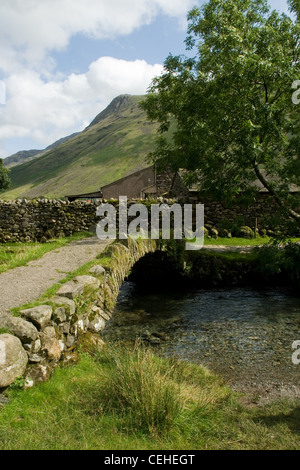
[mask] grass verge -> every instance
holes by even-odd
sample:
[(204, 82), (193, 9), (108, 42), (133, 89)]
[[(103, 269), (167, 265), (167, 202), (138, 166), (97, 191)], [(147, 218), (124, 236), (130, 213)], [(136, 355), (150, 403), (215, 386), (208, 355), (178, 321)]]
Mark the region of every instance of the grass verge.
[(46, 243), (30, 242), (32, 243), (12, 243), (0, 244), (0, 273), (13, 269), (17, 267), (26, 265), (29, 262), (40, 258), (48, 252), (62, 247), (74, 241), (78, 241), (93, 235), (88, 232), (81, 232), (69, 237), (52, 240)]
[[(222, 238), (205, 238), (204, 247), (205, 245), (218, 246), (222, 246), (235, 247), (242, 246), (240, 247), (251, 246), (261, 246), (269, 244), (273, 240), (268, 237), (260, 237), (248, 239), (244, 238), (238, 238), (234, 237), (230, 238)], [(293, 242), (300, 242), (300, 238), (291, 238), (290, 241)]]
[(151, 350), (107, 346), (93, 356), (82, 354), (78, 365), (66, 369), (58, 368), (48, 382), (27, 390), (10, 389), (7, 393), (10, 401), (0, 412), (0, 450), (144, 450), (196, 450), (209, 449), (240, 450), (244, 449), (263, 450), (299, 449), (300, 441), (299, 418), (299, 404), (283, 401), (260, 408), (247, 409), (240, 406), (237, 396), (217, 377), (202, 367), (173, 359), (163, 359), (154, 355)]

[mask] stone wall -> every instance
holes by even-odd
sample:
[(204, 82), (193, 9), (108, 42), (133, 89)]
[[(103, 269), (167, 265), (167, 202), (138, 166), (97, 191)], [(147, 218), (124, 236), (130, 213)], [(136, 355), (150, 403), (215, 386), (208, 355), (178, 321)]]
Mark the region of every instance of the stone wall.
[(224, 203), (210, 200), (205, 198), (201, 199), (201, 203), (205, 205), (205, 223), (209, 225), (214, 225), (218, 227), (222, 221), (233, 223), (240, 220), (241, 224), (253, 228), (254, 230), (257, 218), (258, 228), (263, 229), (272, 229), (273, 227), (272, 221), (276, 213), (278, 213), (278, 207), (269, 195), (264, 193), (258, 195), (256, 202), (246, 205), (237, 205), (229, 206)]
[[(11, 242), (21, 242), (38, 241), (45, 242), (49, 239), (68, 236), (81, 231), (87, 231), (98, 223), (99, 219), (96, 215), (96, 210), (101, 201), (94, 201), (90, 202), (80, 201), (69, 202), (57, 200), (38, 199), (40, 200), (20, 200), (5, 202), (0, 200), (0, 243)], [(270, 200), (267, 195), (261, 195), (255, 203), (247, 206), (236, 206), (229, 207), (222, 203), (205, 199), (201, 200), (205, 207), (205, 224), (210, 226), (219, 227), (224, 221), (232, 224), (236, 221), (254, 229), (257, 218), (258, 229), (272, 229), (272, 218), (277, 208)], [(174, 203), (174, 200), (159, 198), (157, 202)], [(147, 204), (147, 201), (133, 200), (128, 202), (128, 206), (137, 202), (143, 202)], [(111, 202), (118, 208), (118, 201)]]
[(144, 241), (135, 242), (130, 240), (123, 243), (114, 243), (107, 248), (86, 275), (79, 276), (64, 284), (53, 297), (34, 307), (20, 311), (18, 317), (9, 316), (0, 319), (0, 375), (0, 389), (11, 385), (18, 378), (22, 377), (27, 388), (38, 382), (46, 381), (55, 367), (61, 362), (68, 363), (76, 360), (76, 349), (81, 344), (87, 344), (91, 347), (103, 345), (100, 335), (111, 316), (122, 283), (132, 266), (147, 253), (154, 252), (157, 248), (156, 242)]
[(97, 224), (96, 209), (100, 202), (69, 202), (57, 200), (40, 199), (36, 200), (20, 200), (5, 202), (0, 200), (0, 243), (7, 242), (42, 241), (52, 238), (57, 238), (71, 235), (77, 232), (86, 231), (93, 225)]

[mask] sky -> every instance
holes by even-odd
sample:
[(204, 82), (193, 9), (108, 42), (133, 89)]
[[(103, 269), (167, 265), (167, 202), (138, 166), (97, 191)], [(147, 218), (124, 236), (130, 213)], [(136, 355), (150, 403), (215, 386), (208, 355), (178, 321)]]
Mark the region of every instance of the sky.
[[(0, 157), (4, 158), (21, 150), (42, 149), (61, 138), (84, 129), (116, 96), (126, 93), (136, 95), (145, 94), (153, 78), (161, 74), (164, 61), (169, 54), (184, 54), (188, 11), (195, 6), (201, 6), (205, 0), (0, 0)], [(288, 13), (287, 0), (269, 0), (270, 7)]]

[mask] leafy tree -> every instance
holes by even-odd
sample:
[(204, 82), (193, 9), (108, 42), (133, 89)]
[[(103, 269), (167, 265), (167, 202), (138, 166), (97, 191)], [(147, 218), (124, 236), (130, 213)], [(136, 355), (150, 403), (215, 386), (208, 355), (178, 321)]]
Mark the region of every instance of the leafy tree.
[[(201, 180), (201, 188), (216, 197), (232, 199), (241, 194), (251, 197), (258, 191), (254, 184), (258, 180), (285, 212), (299, 223), (300, 215), (297, 211), (298, 199), (290, 195), (289, 189), (291, 184), (300, 185), (300, 158), (299, 108), (292, 101), (292, 84), (300, 75), (299, 50), (300, 24), (287, 16), (271, 10), (266, 0), (211, 0), (200, 9), (196, 8), (189, 12), (188, 18), (189, 24), (186, 43), (189, 56), (167, 56), (163, 75), (154, 79), (146, 99), (142, 105), (151, 120), (158, 120), (160, 126), (156, 149), (150, 157), (161, 166), (170, 166), (175, 170), (181, 168), (187, 169), (186, 180), (190, 183)], [(175, 120), (176, 125), (172, 141), (166, 135)], [(299, 11), (299, 0), (290, 0), (291, 7)]]
[(9, 188), (11, 181), (8, 175), (9, 175), (9, 171), (8, 169), (4, 167), (2, 158), (1, 160), (0, 158), (0, 192), (5, 190)]
[(291, 11), (295, 13), (297, 16), (299, 22), (300, 20), (300, 5), (299, 0), (288, 0), (288, 3), (290, 6)]

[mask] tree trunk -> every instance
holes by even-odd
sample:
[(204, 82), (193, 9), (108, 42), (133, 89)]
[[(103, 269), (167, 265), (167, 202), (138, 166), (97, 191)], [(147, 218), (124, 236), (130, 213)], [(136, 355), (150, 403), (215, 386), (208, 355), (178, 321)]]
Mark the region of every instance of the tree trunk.
[(299, 223), (300, 221), (300, 214), (296, 212), (292, 209), (291, 208), (287, 208), (285, 204), (279, 197), (272, 187), (273, 186), (269, 183), (261, 172), (259, 168), (257, 163), (255, 162), (254, 164), (254, 168), (256, 175), (259, 180), (268, 191), (275, 201), (279, 207), (283, 208), (286, 213), (292, 218)]

